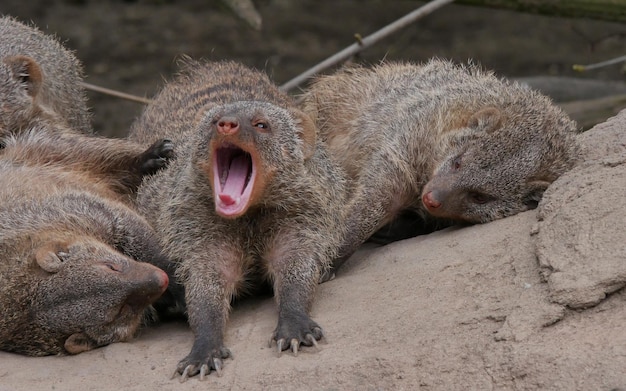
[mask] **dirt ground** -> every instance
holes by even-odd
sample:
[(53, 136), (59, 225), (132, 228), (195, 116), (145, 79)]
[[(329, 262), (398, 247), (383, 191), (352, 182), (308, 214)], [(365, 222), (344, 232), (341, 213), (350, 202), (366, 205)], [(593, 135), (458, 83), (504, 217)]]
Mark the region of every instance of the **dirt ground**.
[[(115, 344), (74, 356), (33, 358), (0, 352), (0, 390), (365, 390), (626, 390), (626, 245), (623, 212), (626, 208), (626, 110), (620, 115), (579, 136), (586, 150), (587, 161), (555, 182), (546, 193), (538, 209), (487, 224), (445, 230), (383, 246), (365, 245), (339, 272), (335, 280), (320, 285), (311, 316), (324, 328), (328, 338), (316, 349), (304, 348), (297, 357), (285, 352), (280, 357), (266, 345), (278, 316), (272, 297), (251, 298), (238, 303), (232, 313), (224, 340), (236, 358), (226, 361), (222, 378), (213, 373), (202, 383), (195, 377), (182, 384), (170, 377), (178, 361), (188, 353), (193, 337), (185, 323), (171, 323), (144, 329), (133, 342)], [(4, 0), (0, 12), (34, 20), (46, 31), (58, 32), (85, 62), (88, 81), (140, 95), (151, 95), (162, 79), (175, 70), (173, 59), (181, 53), (210, 58), (233, 58), (266, 70), (281, 83), (350, 43), (352, 32), (368, 33), (414, 9), (414, 2), (351, 1), (331, 2), (301, 1), (296, 13), (288, 1), (259, 1), (265, 24), (263, 32), (252, 32), (229, 13), (200, 1), (175, 2), (171, 1), (72, 1), (28, 2)], [(383, 58), (420, 60), (435, 55), (463, 60), (471, 57), (507, 76), (570, 75), (570, 64), (598, 61), (623, 54), (623, 25), (589, 21), (569, 20), (450, 6), (363, 54), (362, 59), (373, 62)], [(96, 125), (103, 134), (121, 135), (142, 106), (92, 94)], [(618, 66), (584, 76), (616, 81), (623, 77)], [(618, 34), (600, 42), (599, 37)]]

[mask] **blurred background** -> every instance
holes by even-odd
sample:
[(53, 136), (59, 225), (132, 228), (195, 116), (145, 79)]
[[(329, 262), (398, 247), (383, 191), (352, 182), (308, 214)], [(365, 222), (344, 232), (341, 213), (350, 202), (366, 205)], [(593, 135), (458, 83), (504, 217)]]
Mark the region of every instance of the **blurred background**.
[[(32, 21), (44, 32), (57, 35), (84, 63), (86, 82), (144, 97), (150, 97), (176, 70), (176, 59), (185, 54), (195, 58), (237, 60), (267, 72), (276, 83), (282, 84), (335, 53), (355, 42), (355, 34), (365, 37), (424, 4), (419, 1), (346, 0), (253, 0), (262, 21), (260, 29), (245, 21), (227, 6), (228, 1), (186, 0), (1, 0), (0, 13), (12, 15), (23, 21)], [(422, 61), (434, 56), (463, 61), (472, 59), (504, 77), (519, 78), (544, 91), (565, 107), (585, 129), (626, 107), (625, 67), (623, 63), (581, 73), (572, 70), (572, 65), (596, 63), (626, 54), (626, 24), (581, 18), (567, 18), (455, 4), (443, 7), (360, 53), (353, 61), (376, 63), (382, 60)], [(143, 110), (141, 104), (97, 93), (89, 92), (96, 131), (108, 136), (124, 136), (132, 121)]]

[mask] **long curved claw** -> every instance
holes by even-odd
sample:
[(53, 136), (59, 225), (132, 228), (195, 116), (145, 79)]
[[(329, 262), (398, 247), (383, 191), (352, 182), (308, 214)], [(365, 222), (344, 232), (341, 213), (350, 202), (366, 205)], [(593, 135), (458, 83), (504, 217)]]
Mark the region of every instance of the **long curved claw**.
[(307, 334), (306, 336), (306, 340), (309, 344), (317, 349), (319, 349), (317, 341), (313, 335), (311, 334)]
[(186, 366), (182, 374), (181, 373), (180, 383), (182, 383), (186, 381), (189, 377), (189, 373), (193, 368), (193, 366), (191, 365), (187, 365), (189, 366)]
[(217, 358), (215, 359), (214, 360), (214, 366), (217, 376), (220, 377), (222, 376), (222, 369), (223, 363), (222, 365), (222, 360), (218, 358)]
[(296, 338), (293, 338), (292, 340), (291, 338), (290, 345), (293, 353), (295, 357), (296, 356), (298, 355), (299, 342)]
[(281, 339), (277, 341), (277, 347), (278, 357), (280, 357), (282, 353), (284, 342), (285, 342), (284, 339)]
[(325, 336), (324, 332), (322, 328), (318, 326), (318, 327), (313, 328), (313, 335), (314, 339), (319, 340), (320, 340), (323, 338), (325, 338)]
[(201, 367), (200, 374), (200, 379), (201, 381), (204, 380), (205, 376), (209, 373), (209, 368), (207, 364), (203, 364)]

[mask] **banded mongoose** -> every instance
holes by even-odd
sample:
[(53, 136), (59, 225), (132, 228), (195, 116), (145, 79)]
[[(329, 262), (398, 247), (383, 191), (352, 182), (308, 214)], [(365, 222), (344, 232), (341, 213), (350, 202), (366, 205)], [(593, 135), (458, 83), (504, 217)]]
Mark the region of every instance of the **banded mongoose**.
[(474, 223), (483, 223), (515, 214), (535, 207), (549, 184), (576, 163), (579, 151), (574, 138), (576, 124), (546, 97), (522, 85), (499, 78), (475, 65), (458, 65), (446, 60), (434, 59), (422, 65), (390, 62), (371, 67), (349, 67), (314, 81), (303, 97), (303, 110), (313, 118), (332, 156), (340, 161), (352, 183), (353, 189), (348, 208), (348, 232), (334, 266), (338, 267), (362, 243), (379, 228), (392, 220), (403, 210), (413, 210), (426, 217)]
[(29, 355), (74, 354), (107, 344), (131, 338), (144, 318), (144, 310), (162, 295), (166, 288), (173, 271), (171, 264), (163, 254), (153, 230), (143, 218), (128, 206), (126, 184), (136, 187), (135, 180), (127, 181), (125, 177), (134, 178), (144, 165), (153, 166), (152, 160), (160, 161), (162, 151), (171, 149), (170, 142), (158, 142), (139, 155), (119, 149), (123, 140), (94, 144), (100, 139), (85, 135), (54, 135), (34, 129), (6, 138), (0, 158), (0, 260), (0, 349)]
[(309, 118), (296, 108), (292, 99), (278, 90), (265, 74), (233, 62), (200, 62), (187, 59), (179, 76), (167, 84), (132, 127), (131, 139), (147, 144), (158, 138), (171, 138), (176, 145), (176, 158), (163, 170), (145, 180), (138, 192), (139, 208), (158, 233), (167, 256), (177, 261), (185, 290), (189, 323), (194, 333), (194, 342), (190, 354), (181, 360), (176, 369), (182, 380), (199, 373), (202, 380), (212, 369), (221, 374), (224, 359), (231, 356), (224, 344), (224, 331), (232, 297), (243, 292), (260, 278), (271, 281), (278, 306), (278, 324), (270, 340), (276, 342), (278, 351), (290, 349), (297, 354), (300, 345), (316, 345), (323, 335), (321, 327), (308, 316), (320, 276), (335, 256), (343, 233), (343, 214), (345, 196), (343, 174), (329, 159)]
[(91, 120), (84, 88), (79, 84), (83, 81), (82, 65), (72, 52), (65, 48), (55, 37), (43, 33), (34, 26), (24, 24), (9, 16), (1, 16), (0, 24), (0, 136), (30, 128), (34, 119), (40, 121), (49, 119), (56, 123), (63, 122), (66, 127), (85, 133), (92, 133)]

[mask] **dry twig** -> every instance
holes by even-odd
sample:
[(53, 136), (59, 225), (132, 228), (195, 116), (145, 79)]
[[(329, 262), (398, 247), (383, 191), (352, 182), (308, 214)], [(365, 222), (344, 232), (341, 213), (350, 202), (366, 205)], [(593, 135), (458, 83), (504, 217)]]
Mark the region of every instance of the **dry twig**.
[(151, 103), (151, 99), (140, 97), (126, 93), (118, 91), (103, 87), (98, 86), (88, 83), (82, 82), (81, 84), (85, 89), (105, 94), (132, 101), (144, 104), (148, 104)]
[(608, 60), (602, 62), (586, 65), (575, 64), (572, 66), (575, 71), (583, 72), (586, 71), (616, 64), (623, 62), (626, 62), (626, 55)]
[(347, 59), (366, 48), (373, 45), (382, 39), (402, 28), (427, 15), (439, 8), (454, 1), (455, 0), (433, 0), (401, 18), (370, 35), (363, 38), (357, 37), (357, 42), (349, 46), (306, 71), (282, 85), (280, 87), (283, 91), (288, 91), (298, 86), (312, 76), (338, 63)]

